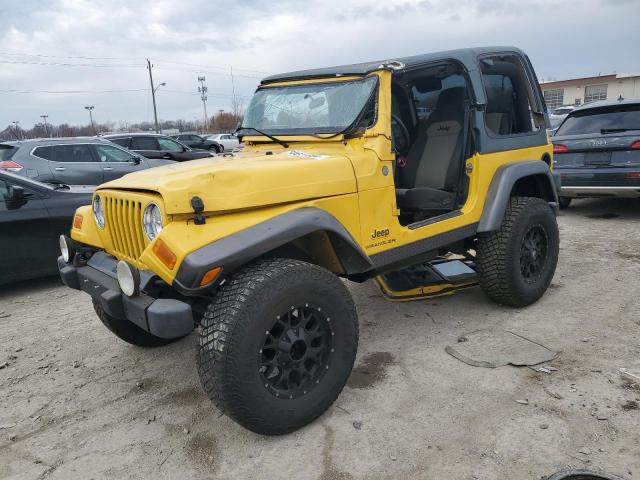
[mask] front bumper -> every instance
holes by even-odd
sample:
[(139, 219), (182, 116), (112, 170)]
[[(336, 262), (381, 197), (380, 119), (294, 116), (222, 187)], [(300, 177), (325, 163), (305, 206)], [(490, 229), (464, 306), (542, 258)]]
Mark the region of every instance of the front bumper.
[(561, 187), (559, 195), (570, 198), (593, 197), (622, 197), (631, 198), (640, 197), (640, 169), (636, 167), (632, 168), (610, 167), (600, 168), (558, 168), (554, 171), (561, 176)]
[[(58, 257), (58, 269), (63, 283), (69, 287), (86, 292), (95, 300), (99, 301), (102, 307), (107, 314), (116, 318), (130, 321), (142, 329), (158, 337), (170, 339), (183, 337), (192, 331), (195, 325), (191, 305), (176, 299), (154, 298), (144, 293), (130, 297), (123, 294), (120, 289), (115, 272), (117, 263), (117, 259), (103, 252), (96, 252), (86, 264), (77, 266), (70, 263), (65, 263), (62, 257)], [(152, 275), (142, 271), (141, 278), (141, 290), (144, 290), (144, 286), (153, 279)]]

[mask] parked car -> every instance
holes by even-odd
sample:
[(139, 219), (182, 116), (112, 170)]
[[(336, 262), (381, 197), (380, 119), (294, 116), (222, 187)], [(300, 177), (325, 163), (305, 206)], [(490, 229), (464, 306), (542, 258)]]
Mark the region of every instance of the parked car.
[(577, 108), (571, 112), (560, 126), (552, 140), (554, 147), (554, 168), (561, 178), (560, 207), (567, 208), (573, 198), (594, 197), (640, 197), (640, 99), (620, 101), (601, 101), (587, 104)]
[(208, 150), (217, 153), (222, 153), (224, 149), (220, 142), (195, 134), (179, 134), (177, 135), (172, 135), (171, 137), (190, 147), (194, 149)]
[[(514, 47), (457, 50), (389, 60), (281, 74), (264, 79), (253, 96), (240, 129), (247, 147), (231, 161), (187, 162), (156, 172), (141, 172), (97, 188), (91, 205), (78, 209), (85, 222), (61, 239), (60, 274), (65, 284), (90, 295), (98, 320), (123, 341), (142, 347), (162, 346), (188, 335), (197, 325), (199, 338), (197, 361), (201, 384), (218, 408), (244, 427), (261, 434), (284, 434), (302, 427), (322, 415), (339, 395), (351, 373), (358, 345), (358, 316), (344, 278), (358, 283), (375, 278), (384, 296), (394, 301), (443, 296), (479, 284), (490, 299), (519, 309), (540, 299), (552, 281), (559, 255), (556, 184), (551, 172), (552, 146), (548, 141), (542, 93), (527, 55)], [(420, 119), (415, 111), (436, 97), (435, 107), (427, 119)]]
[(142, 133), (127, 133), (125, 134), (109, 134), (102, 137), (110, 141), (135, 152), (147, 158), (156, 159), (165, 159), (177, 161), (183, 161), (210, 157), (216, 155), (204, 150), (195, 150), (172, 138), (160, 134)]
[(80, 206), (90, 204), (94, 186), (83, 186), (51, 185), (38, 182), (4, 171), (0, 171), (0, 266), (0, 284), (8, 283), (43, 276), (56, 274), (58, 270), (56, 260), (59, 255), (58, 238), (62, 233), (68, 232), (71, 227), (75, 210)]
[(573, 111), (576, 107), (569, 105), (567, 106), (558, 107), (551, 112), (548, 115), (551, 128), (554, 132), (571, 111)]
[(225, 151), (237, 150), (240, 146), (240, 142), (238, 138), (233, 134), (213, 134), (206, 137), (206, 138), (217, 142), (222, 145)]
[(72, 138), (60, 138), (25, 140), (0, 143), (0, 170), (7, 171), (42, 182), (76, 185), (98, 185), (129, 173), (167, 164), (172, 162), (165, 160), (151, 160), (127, 150), (99, 137), (76, 137)]

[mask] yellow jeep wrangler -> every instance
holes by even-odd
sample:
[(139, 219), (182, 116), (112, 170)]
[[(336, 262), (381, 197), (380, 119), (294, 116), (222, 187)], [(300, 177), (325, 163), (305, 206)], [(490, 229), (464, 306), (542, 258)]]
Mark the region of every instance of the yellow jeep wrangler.
[(70, 237), (61, 237), (60, 275), (66, 285), (90, 294), (97, 315), (107, 328), (126, 342), (145, 347), (164, 345), (199, 329), (198, 373), (206, 393), (221, 410), (246, 428), (262, 434), (281, 434), (295, 430), (319, 417), (337, 398), (352, 370), (358, 343), (358, 318), (344, 279), (360, 282), (375, 278), (386, 298), (404, 300), (441, 295), (477, 284), (496, 302), (521, 308), (539, 299), (552, 281), (558, 257), (557, 198), (543, 97), (528, 57), (514, 47), (459, 50), (271, 76), (261, 82), (237, 131), (247, 146), (241, 153), (180, 163), (131, 174), (97, 187), (92, 205), (77, 209)]

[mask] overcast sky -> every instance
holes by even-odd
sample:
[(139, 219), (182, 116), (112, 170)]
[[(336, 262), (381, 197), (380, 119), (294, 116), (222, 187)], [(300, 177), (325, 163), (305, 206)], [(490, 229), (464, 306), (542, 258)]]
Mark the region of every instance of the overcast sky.
[[(93, 105), (97, 121), (152, 121), (153, 115), (145, 58), (152, 59), (155, 84), (167, 82), (157, 93), (159, 119), (202, 119), (202, 104), (196, 91), (198, 75), (204, 75), (209, 89), (208, 113), (230, 108), (232, 85), (230, 70), (233, 65), (236, 92), (249, 98), (262, 75), (284, 71), (396, 57), (469, 46), (516, 45), (528, 53), (540, 79), (558, 79), (612, 73), (640, 73), (640, 0), (389, 0), (385, 1), (345, 0), (191, 1), (131, 0), (0, 0), (0, 130), (15, 119), (28, 129), (46, 113), (52, 123), (88, 124), (86, 105)], [(114, 90), (133, 91), (99, 93)]]

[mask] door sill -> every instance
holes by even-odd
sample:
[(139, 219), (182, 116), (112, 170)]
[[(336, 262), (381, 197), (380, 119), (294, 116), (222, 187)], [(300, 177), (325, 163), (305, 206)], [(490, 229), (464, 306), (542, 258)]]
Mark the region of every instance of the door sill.
[(412, 230), (435, 223), (452, 218), (454, 218), (462, 215), (461, 210), (457, 209), (459, 210), (454, 210), (443, 214), (432, 217), (407, 225), (408, 229)]

